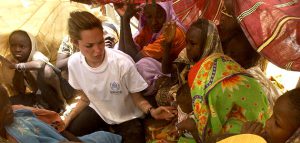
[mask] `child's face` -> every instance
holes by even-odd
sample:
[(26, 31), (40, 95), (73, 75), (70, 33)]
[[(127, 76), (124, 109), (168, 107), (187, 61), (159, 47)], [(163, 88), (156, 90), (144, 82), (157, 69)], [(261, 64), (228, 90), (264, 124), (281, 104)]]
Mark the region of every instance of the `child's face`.
[(14, 58), (18, 60), (20, 62), (26, 62), (30, 54), (31, 50), (31, 43), (30, 39), (27, 35), (20, 33), (14, 33), (11, 37), (9, 42), (10, 46), (10, 50)]
[(202, 55), (204, 50), (204, 46), (202, 42), (201, 41), (201, 31), (200, 29), (195, 27), (192, 27), (187, 31), (186, 35), (187, 51), (187, 55), (190, 61), (196, 62), (199, 61)]
[[(250, 64), (248, 64), (251, 59), (249, 59), (247, 54), (249, 54), (247, 50), (245, 49), (248, 48), (246, 44), (239, 38), (235, 39), (231, 39), (226, 48), (224, 46), (223, 50), (225, 54), (229, 56), (238, 63), (242, 66), (248, 65)], [(251, 46), (250, 48), (252, 48)]]
[(293, 108), (289, 100), (288, 96), (283, 95), (277, 100), (274, 107), (273, 114), (270, 119), (267, 120), (265, 130), (266, 130), (267, 138), (268, 142), (275, 143), (282, 143), (286, 141), (295, 131), (298, 128), (299, 124), (296, 117), (295, 113), (298, 113)]

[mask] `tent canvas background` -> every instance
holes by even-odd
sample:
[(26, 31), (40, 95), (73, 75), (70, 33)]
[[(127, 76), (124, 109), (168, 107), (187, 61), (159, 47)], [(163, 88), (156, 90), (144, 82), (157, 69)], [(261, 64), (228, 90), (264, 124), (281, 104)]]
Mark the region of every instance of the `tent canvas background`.
[[(63, 36), (67, 35), (67, 20), (69, 16), (69, 12), (77, 10), (86, 10), (86, 7), (82, 4), (72, 2), (72, 3), (68, 0), (1, 0), (0, 5), (0, 55), (6, 56), (10, 54), (8, 46), (8, 37), (11, 32), (18, 29), (24, 30), (30, 33), (37, 38), (38, 45), (37, 50), (41, 51), (44, 54), (49, 58), (52, 63), (55, 63), (58, 48), (63, 37)], [(6, 74), (0, 74), (0, 83), (6, 85), (10, 85), (14, 72), (14, 71), (0, 64), (0, 72)]]

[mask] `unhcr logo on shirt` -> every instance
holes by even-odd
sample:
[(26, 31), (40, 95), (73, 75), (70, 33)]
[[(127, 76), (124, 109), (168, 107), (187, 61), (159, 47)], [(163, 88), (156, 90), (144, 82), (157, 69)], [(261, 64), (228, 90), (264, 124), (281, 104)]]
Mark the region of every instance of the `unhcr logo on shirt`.
[(116, 82), (112, 82), (111, 84), (110, 82), (110, 93), (113, 94), (118, 94), (122, 93), (121, 89), (121, 85), (120, 84)]

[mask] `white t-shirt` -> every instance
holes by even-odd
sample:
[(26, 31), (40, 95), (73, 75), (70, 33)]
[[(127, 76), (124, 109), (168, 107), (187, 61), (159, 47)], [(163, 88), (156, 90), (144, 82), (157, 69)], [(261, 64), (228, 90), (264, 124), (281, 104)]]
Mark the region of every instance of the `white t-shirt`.
[(81, 52), (75, 53), (69, 58), (68, 62), (69, 78), (69, 82), (72, 87), (78, 90), (82, 90), (86, 94), (90, 101), (90, 107), (94, 109), (105, 122), (109, 124), (117, 124), (122, 123), (129, 120), (141, 117), (143, 113), (134, 103), (130, 94), (128, 93), (134, 93), (139, 92), (147, 88), (147, 84), (138, 72), (135, 66), (134, 62), (129, 56), (122, 52), (114, 49), (105, 48), (105, 57), (103, 63), (99, 67), (95, 68), (90, 67), (86, 62), (84, 57)]

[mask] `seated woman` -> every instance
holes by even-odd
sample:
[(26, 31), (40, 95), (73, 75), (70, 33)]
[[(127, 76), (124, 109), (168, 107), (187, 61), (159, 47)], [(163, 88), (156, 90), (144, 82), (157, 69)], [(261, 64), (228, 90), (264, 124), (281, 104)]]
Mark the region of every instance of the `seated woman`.
[(126, 9), (124, 14), (118, 11), (121, 18), (121, 31), (120, 38), (119, 49), (128, 54), (137, 62), (144, 57), (150, 57), (155, 59), (161, 61), (163, 57), (164, 50), (161, 44), (165, 37), (162, 33), (162, 28), (165, 23), (173, 21), (176, 23), (176, 31), (174, 39), (171, 44), (172, 48), (170, 53), (171, 61), (175, 59), (183, 48), (185, 47), (185, 29), (180, 23), (176, 16), (172, 6), (172, 2), (170, 1), (168, 2), (159, 2), (154, 5), (150, 4), (144, 6), (139, 22), (139, 32), (135, 38), (133, 38), (130, 27), (130, 19), (137, 13), (138, 9), (132, 5), (128, 5)]
[[(66, 138), (59, 133), (59, 131), (63, 131), (64, 125), (63, 121), (59, 117), (59, 115), (54, 113), (50, 111), (37, 109), (29, 107), (19, 106), (12, 106), (9, 100), (7, 93), (4, 88), (0, 85), (0, 134), (1, 138), (5, 139), (10, 142), (15, 143), (21, 143), (25, 142), (36, 143), (44, 142), (42, 143), (59, 142), (69, 142)], [(121, 136), (106, 132), (101, 131), (80, 137), (79, 136), (79, 141), (93, 143), (116, 143), (121, 142)], [(49, 115), (51, 114), (50, 118), (39, 118), (39, 114), (42, 116)], [(41, 119), (47, 120), (48, 124), (42, 121)], [(56, 127), (57, 129), (53, 128)]]
[[(227, 133), (240, 133), (243, 122), (250, 121), (256, 121), (264, 123), (269, 116), (268, 111), (268, 103), (265, 94), (260, 85), (253, 77), (246, 73), (246, 71), (230, 58), (222, 54), (213, 54), (205, 58), (204, 58), (194, 65), (190, 71), (188, 77), (188, 83), (191, 89), (192, 104), (196, 122), (190, 122), (194, 124), (190, 127), (197, 127), (199, 137), (199, 141), (204, 142), (209, 138), (215, 135)], [(191, 132), (196, 130), (193, 128), (185, 129)]]
[[(146, 81), (149, 86), (144, 92), (145, 97), (146, 96), (155, 94), (156, 90), (155, 85), (155, 80), (159, 77), (164, 74), (161, 69), (161, 64), (171, 64), (175, 60), (182, 49), (186, 46), (185, 37), (185, 29), (179, 21), (174, 12), (171, 0), (166, 2), (158, 2), (154, 5), (150, 4), (145, 5), (141, 5), (142, 9), (142, 14), (139, 20), (139, 31), (137, 35), (133, 38), (130, 27), (130, 19), (135, 15), (139, 9), (130, 4), (126, 8), (125, 12), (120, 12), (122, 11), (120, 7), (116, 8), (117, 11), (121, 17), (121, 30), (119, 46), (119, 50), (123, 51), (129, 55), (137, 62), (136, 65), (139, 72)], [(167, 28), (168, 24), (171, 27)]]
[[(164, 64), (162, 68), (163, 71), (166, 71), (166, 73), (172, 73), (176, 72), (176, 74), (172, 74), (171, 78), (167, 77), (162, 77), (158, 79), (157, 84), (159, 89), (155, 97), (156, 101), (159, 106), (174, 106), (174, 99), (176, 99), (176, 95), (178, 88), (185, 84), (187, 80), (187, 74), (190, 68), (194, 63), (198, 61), (202, 58), (210, 55), (214, 53), (222, 53), (222, 49), (220, 41), (216, 27), (212, 22), (204, 19), (199, 19), (191, 25), (187, 32), (186, 36), (187, 48), (182, 51), (179, 56), (175, 61), (175, 66), (173, 70), (171, 64)], [(151, 123), (148, 127), (149, 132), (155, 129), (155, 132), (150, 135), (148, 140), (171, 141), (177, 141), (180, 135), (177, 132), (175, 126), (176, 120), (165, 124), (161, 125), (161, 123)], [(164, 137), (160, 137), (163, 133)]]
[[(42, 96), (37, 96), (37, 98), (42, 99), (43, 102), (46, 102), (45, 108), (58, 112), (64, 110), (64, 106), (67, 104), (63, 96), (60, 86), (60, 82), (59, 78), (52, 67), (54, 67), (49, 63), (49, 59), (40, 52), (36, 51), (37, 45), (35, 38), (28, 33), (24, 31), (20, 30), (16, 30), (10, 34), (9, 39), (9, 46), (11, 54), (6, 58), (0, 56), (0, 59), (3, 64), (12, 69), (14, 69), (14, 76), (12, 82), (13, 89), (17, 91), (17, 95), (11, 98), (13, 104), (26, 104), (25, 99), (31, 97), (26, 95), (31, 95), (35, 96), (40, 91)], [(36, 103), (27, 103), (27, 105), (31, 105)]]

